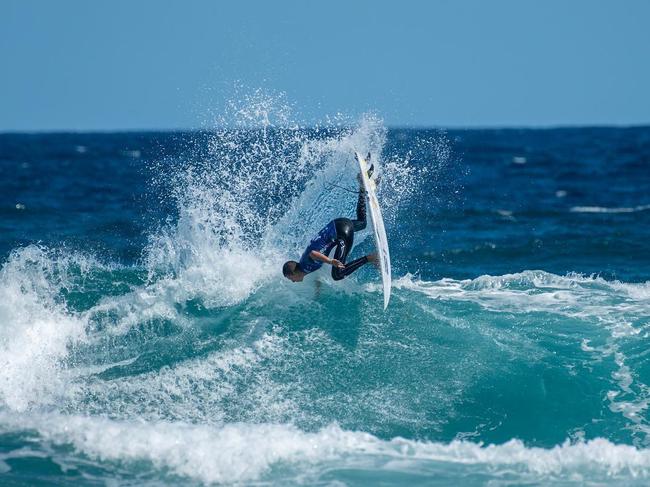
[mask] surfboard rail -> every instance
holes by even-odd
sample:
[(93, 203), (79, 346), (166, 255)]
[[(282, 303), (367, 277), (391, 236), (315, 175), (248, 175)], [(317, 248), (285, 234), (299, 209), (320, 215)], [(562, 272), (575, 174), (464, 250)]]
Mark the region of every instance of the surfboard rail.
[(362, 180), (368, 197), (370, 218), (372, 223), (374, 237), (378, 255), (383, 287), (384, 301), (384, 311), (387, 307), (390, 299), (391, 289), (391, 269), (389, 248), (382, 213), (376, 193), (376, 185), (375, 181), (368, 177), (367, 172), (369, 168), (366, 160), (359, 152), (355, 152), (360, 167)]

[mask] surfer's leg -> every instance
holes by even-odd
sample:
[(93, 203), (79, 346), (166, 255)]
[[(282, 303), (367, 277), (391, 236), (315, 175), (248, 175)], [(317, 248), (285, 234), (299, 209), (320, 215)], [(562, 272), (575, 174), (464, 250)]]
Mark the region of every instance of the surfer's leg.
[(339, 241), (341, 240), (346, 242), (349, 246), (348, 253), (351, 249), (354, 238), (354, 234), (355, 228), (354, 221), (347, 218), (338, 218), (334, 220), (336, 235), (335, 240)]
[(355, 222), (348, 219), (336, 219), (337, 237), (334, 258), (345, 264), (345, 268), (341, 269), (332, 266), (332, 278), (335, 280), (341, 280), (354, 272), (369, 261), (366, 255), (349, 263), (345, 263), (353, 245), (355, 226)]
[(362, 266), (368, 262), (368, 257), (364, 256), (349, 263), (345, 263), (347, 256), (352, 245), (342, 240), (338, 240), (336, 248), (334, 258), (345, 264), (345, 268), (341, 269), (332, 266), (332, 278), (337, 281), (342, 279), (348, 276), (357, 270)]
[[(343, 263), (344, 263), (350, 248), (347, 244), (344, 239), (338, 239), (336, 242), (336, 248), (333, 258)], [(345, 269), (339, 269), (338, 267), (332, 266), (331, 275), (334, 280), (342, 280), (345, 276)]]
[[(335, 219), (336, 235), (336, 240), (334, 258), (345, 264), (347, 257), (353, 246), (354, 234), (354, 222), (346, 218)], [(345, 278), (345, 269), (340, 269), (336, 267), (332, 267), (332, 276), (334, 280), (339, 280)]]
[(356, 210), (356, 220), (352, 220), (353, 228), (355, 232), (363, 230), (366, 228), (366, 194), (365, 189), (361, 185), (359, 192)]
[(345, 264), (345, 269), (332, 268), (332, 276), (334, 280), (340, 280), (346, 277), (354, 272), (368, 262), (368, 256), (364, 256), (351, 262)]

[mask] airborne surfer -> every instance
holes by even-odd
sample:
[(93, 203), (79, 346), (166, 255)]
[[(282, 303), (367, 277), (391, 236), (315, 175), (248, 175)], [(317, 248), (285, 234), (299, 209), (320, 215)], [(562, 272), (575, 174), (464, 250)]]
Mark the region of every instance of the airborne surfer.
[[(361, 257), (346, 264), (346, 260), (353, 245), (354, 233), (366, 229), (366, 193), (360, 173), (358, 177), (359, 187), (355, 220), (344, 218), (338, 218), (331, 221), (313, 238), (302, 255), (299, 262), (293, 261), (287, 261), (283, 266), (283, 275), (294, 282), (301, 282), (306, 275), (319, 269), (325, 263), (332, 266), (331, 276), (335, 280), (340, 280), (350, 275), (368, 262), (377, 263), (377, 257), (374, 253)], [(371, 177), (374, 168), (372, 164), (368, 170), (368, 177)], [(333, 259), (328, 256), (333, 248), (335, 250)], [(366, 158), (370, 161), (370, 153)]]

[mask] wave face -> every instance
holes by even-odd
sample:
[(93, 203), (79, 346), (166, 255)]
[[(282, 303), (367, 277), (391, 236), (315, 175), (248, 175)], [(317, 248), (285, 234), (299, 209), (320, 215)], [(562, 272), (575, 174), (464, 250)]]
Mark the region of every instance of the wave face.
[[(354, 124), (305, 129), (292, 122), (286, 107), (259, 93), (231, 106), (218, 130), (173, 134), (106, 134), (0, 135), (0, 191), (2, 219), (0, 286), (0, 471), (8, 483), (117, 484), (518, 485), (647, 485), (650, 477), (650, 362), (647, 355), (650, 308), (648, 210), (650, 129), (580, 129), (549, 131), (467, 131), (387, 130), (378, 118), (369, 115)], [(354, 215), (356, 181), (353, 150), (371, 151), (382, 179), (380, 187), (396, 276), (390, 307), (383, 313), (380, 282), (374, 269), (366, 268), (337, 284), (323, 270), (298, 285), (284, 280), (280, 271), (283, 261), (298, 256), (311, 236), (332, 218)], [(357, 236), (353, 256), (373, 250), (369, 231)]]

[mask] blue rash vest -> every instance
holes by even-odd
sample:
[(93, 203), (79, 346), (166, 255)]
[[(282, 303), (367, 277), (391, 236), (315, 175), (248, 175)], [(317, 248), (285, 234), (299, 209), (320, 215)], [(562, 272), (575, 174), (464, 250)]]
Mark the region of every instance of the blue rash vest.
[(337, 234), (335, 221), (333, 220), (326, 225), (310, 243), (302, 255), (299, 262), (299, 266), (302, 271), (306, 273), (310, 273), (315, 271), (322, 267), (323, 262), (317, 261), (311, 258), (310, 255), (311, 251), (315, 250), (325, 255), (327, 255), (336, 244), (336, 238)]

